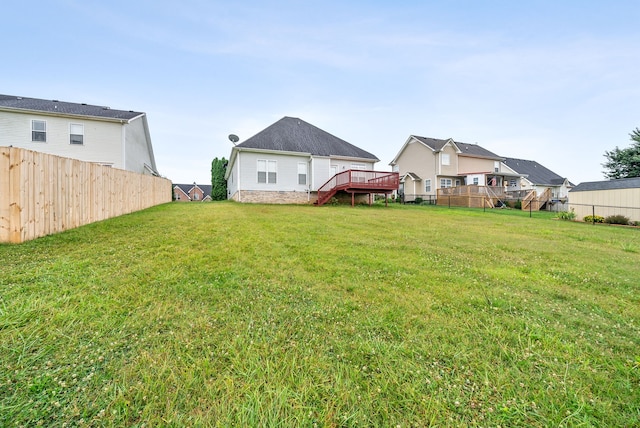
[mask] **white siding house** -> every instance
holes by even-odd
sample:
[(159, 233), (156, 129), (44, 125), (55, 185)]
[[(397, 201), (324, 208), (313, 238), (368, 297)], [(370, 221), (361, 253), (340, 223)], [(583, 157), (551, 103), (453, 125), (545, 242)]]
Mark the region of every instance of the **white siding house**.
[(146, 114), (139, 112), (109, 109), (109, 107), (5, 95), (0, 95), (0, 146), (11, 146), (110, 166), (138, 173), (158, 175), (153, 152)]
[(373, 170), (375, 163), (380, 160), (373, 155), (298, 118), (285, 117), (232, 149), (225, 176), (227, 182), (228, 198), (242, 202), (287, 203), (308, 203), (315, 202), (317, 189), (337, 173), (351, 169)]

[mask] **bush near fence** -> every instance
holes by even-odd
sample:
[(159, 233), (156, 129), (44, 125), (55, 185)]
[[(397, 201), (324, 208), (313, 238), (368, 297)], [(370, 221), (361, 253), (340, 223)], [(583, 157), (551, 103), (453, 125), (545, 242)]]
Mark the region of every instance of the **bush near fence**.
[(18, 243), (81, 226), (90, 223), (129, 213), (171, 201), (172, 195), (171, 182), (164, 178), (145, 175), (101, 165), (13, 147), (0, 147), (0, 242)]

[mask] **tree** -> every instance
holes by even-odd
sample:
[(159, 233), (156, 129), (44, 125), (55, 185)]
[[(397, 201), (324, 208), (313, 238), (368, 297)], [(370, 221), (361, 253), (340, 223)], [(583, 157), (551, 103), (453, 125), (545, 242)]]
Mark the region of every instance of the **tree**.
[(605, 168), (604, 175), (610, 179), (640, 177), (640, 129), (637, 128), (629, 134), (633, 142), (631, 146), (620, 150), (617, 146), (613, 151), (605, 151), (606, 162), (601, 165)]
[(227, 200), (227, 184), (225, 178), (224, 179), (227, 164), (227, 160), (225, 158), (219, 159), (216, 157), (212, 162), (212, 167), (211, 171), (212, 175), (212, 187), (211, 196), (212, 200)]

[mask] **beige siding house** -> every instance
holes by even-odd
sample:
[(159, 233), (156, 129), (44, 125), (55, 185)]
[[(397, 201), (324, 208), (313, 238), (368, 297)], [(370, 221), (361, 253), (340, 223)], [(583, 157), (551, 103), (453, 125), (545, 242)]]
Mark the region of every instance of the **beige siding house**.
[(503, 158), (487, 150), (476, 144), (467, 144), (448, 139), (436, 139), (411, 135), (390, 164), (395, 172), (399, 173), (402, 181), (400, 192), (403, 196), (405, 201), (410, 202), (418, 198), (425, 200), (435, 199), (438, 189), (467, 185), (490, 186), (502, 186), (506, 178), (515, 174), (502, 170), (501, 162)]
[(158, 175), (154, 157), (146, 113), (112, 109), (108, 107), (6, 95), (0, 95), (0, 146), (11, 146), (109, 166), (138, 173)]
[(506, 185), (508, 191), (526, 191), (535, 190), (538, 197), (549, 190), (552, 200), (565, 203), (568, 197), (568, 192), (574, 185), (565, 177), (563, 177), (552, 171), (535, 161), (512, 158), (505, 158), (502, 167), (504, 170), (511, 171), (515, 174), (518, 173), (523, 177), (519, 180), (512, 178)]
[(603, 181), (581, 183), (569, 191), (569, 208), (575, 212), (577, 219), (581, 220), (586, 216), (594, 214), (605, 218), (612, 215), (622, 215), (628, 218), (632, 221), (640, 221), (640, 177), (634, 178), (618, 179)]

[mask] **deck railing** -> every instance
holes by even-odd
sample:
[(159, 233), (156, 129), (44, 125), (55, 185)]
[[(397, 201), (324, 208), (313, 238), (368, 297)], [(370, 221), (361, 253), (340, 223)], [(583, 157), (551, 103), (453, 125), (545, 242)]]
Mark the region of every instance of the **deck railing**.
[(438, 197), (443, 196), (487, 196), (501, 198), (505, 196), (504, 188), (500, 186), (491, 186), (469, 185), (463, 185), (454, 187), (442, 188), (437, 189), (437, 193)]
[(399, 173), (395, 172), (387, 172), (367, 170), (347, 170), (333, 176), (318, 189), (318, 205), (322, 205), (339, 190), (346, 190), (355, 192), (366, 193), (369, 189), (372, 193), (375, 191), (386, 192), (398, 189), (399, 183)]

